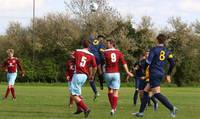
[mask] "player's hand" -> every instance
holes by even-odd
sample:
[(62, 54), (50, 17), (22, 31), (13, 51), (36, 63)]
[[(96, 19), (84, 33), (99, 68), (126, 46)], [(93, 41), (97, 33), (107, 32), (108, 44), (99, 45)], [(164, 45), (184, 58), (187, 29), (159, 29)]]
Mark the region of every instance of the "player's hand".
[(171, 76), (169, 75), (166, 76), (166, 81), (167, 83), (171, 83)]
[(66, 76), (66, 81), (69, 81), (70, 80), (70, 76)]
[(21, 75), (23, 78), (25, 76), (25, 72), (22, 72)]
[(140, 78), (143, 80), (145, 80), (147, 78), (144, 76)]
[(127, 74), (131, 77), (135, 76), (130, 72), (127, 72)]

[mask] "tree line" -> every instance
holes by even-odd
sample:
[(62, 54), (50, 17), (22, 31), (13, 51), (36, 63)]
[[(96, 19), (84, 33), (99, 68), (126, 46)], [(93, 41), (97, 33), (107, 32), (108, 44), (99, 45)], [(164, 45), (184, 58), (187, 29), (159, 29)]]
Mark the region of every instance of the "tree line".
[[(90, 0), (73, 0), (65, 3), (66, 8), (66, 12), (62, 13), (50, 13), (42, 17), (35, 18), (34, 29), (33, 28), (33, 20), (29, 25), (24, 27), (19, 22), (11, 22), (8, 27), (5, 35), (0, 36), (0, 58), (2, 63), (7, 56), (6, 51), (9, 47), (15, 49), (15, 55), (20, 58), (26, 70), (26, 75), (23, 79), (17, 81), (26, 82), (65, 82), (65, 63), (70, 51), (81, 47), (81, 40), (84, 38), (88, 38), (91, 33), (96, 35), (99, 34), (103, 35), (107, 38), (111, 38), (115, 39), (118, 48), (125, 54), (125, 58), (131, 67), (135, 63), (143, 52), (148, 50), (155, 45), (155, 38), (158, 33), (163, 33), (168, 36), (168, 40), (166, 46), (173, 52), (176, 65), (173, 74), (175, 84), (179, 86), (192, 85), (197, 85), (200, 81), (200, 67), (199, 63), (200, 55), (200, 21), (197, 20), (191, 24), (186, 23), (179, 17), (173, 17), (169, 18), (168, 23), (165, 27), (157, 29), (154, 25), (154, 21), (148, 16), (143, 16), (139, 24), (132, 23), (132, 18), (129, 16), (125, 18), (115, 9), (108, 5), (108, 0), (94, 0), (99, 6), (98, 10), (95, 12), (90, 11), (89, 6)], [(0, 75), (5, 78), (5, 74), (1, 71)], [(32, 59), (34, 54), (34, 60)]]

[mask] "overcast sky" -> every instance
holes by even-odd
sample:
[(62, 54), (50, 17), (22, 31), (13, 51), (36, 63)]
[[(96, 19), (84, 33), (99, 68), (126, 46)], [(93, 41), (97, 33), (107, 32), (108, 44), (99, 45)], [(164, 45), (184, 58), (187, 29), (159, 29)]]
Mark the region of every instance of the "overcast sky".
[[(133, 18), (134, 22), (138, 23), (142, 15), (143, 16), (151, 16), (153, 21), (155, 22), (155, 26), (159, 27), (163, 27), (165, 26), (167, 22), (169, 17), (174, 16), (180, 16), (183, 20), (184, 21), (189, 23), (193, 22), (197, 19), (199, 19), (200, 21), (200, 0), (110, 0), (110, 5), (117, 9), (123, 16), (131, 15)], [(6, 31), (7, 26), (10, 21), (16, 21), (20, 22), (23, 26), (28, 25), (32, 16), (32, 1), (34, 0), (0, 0), (0, 34), (4, 34)], [(64, 0), (35, 0), (36, 2), (36, 16), (43, 16), (48, 13), (51, 12), (63, 12), (66, 10), (65, 9)], [(70, 0), (65, 0), (65, 1), (69, 1)]]

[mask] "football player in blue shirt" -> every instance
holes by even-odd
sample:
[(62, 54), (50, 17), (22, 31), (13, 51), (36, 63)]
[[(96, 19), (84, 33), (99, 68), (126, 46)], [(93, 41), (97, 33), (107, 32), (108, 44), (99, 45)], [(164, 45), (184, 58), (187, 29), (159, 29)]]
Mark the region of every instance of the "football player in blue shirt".
[[(102, 35), (98, 35), (96, 39), (92, 34), (90, 37), (91, 43), (89, 49), (90, 52), (94, 54), (96, 60), (97, 66), (97, 71), (100, 85), (100, 89), (103, 90), (103, 85), (104, 81), (103, 72), (102, 68), (104, 60), (102, 52), (104, 51), (105, 47), (103, 44), (103, 42), (104, 36)], [(97, 91), (96, 86), (93, 80), (91, 80), (90, 83), (90, 85), (95, 95), (94, 96), (94, 100), (96, 99), (98, 95), (99, 95)]]
[(146, 63), (145, 67), (146, 69), (149, 65), (149, 72), (150, 70), (149, 76), (150, 74), (149, 86), (146, 86), (144, 91), (144, 95), (143, 96), (142, 101), (139, 112), (133, 114), (138, 117), (143, 117), (144, 115), (145, 108), (147, 104), (149, 95), (148, 94), (149, 91), (151, 90), (153, 93), (154, 97), (158, 100), (169, 110), (172, 117), (175, 118), (176, 114), (177, 108), (170, 103), (166, 97), (162, 94), (161, 93), (160, 88), (160, 84), (165, 75), (164, 70), (164, 66), (166, 63), (167, 60), (169, 62), (169, 66), (167, 74), (166, 79), (168, 82), (171, 82), (171, 73), (174, 66), (174, 63), (173, 56), (171, 53), (171, 51), (166, 48), (164, 44), (165, 40), (167, 40), (167, 37), (163, 34), (159, 34), (156, 39), (157, 39), (158, 45), (153, 48), (150, 51), (150, 53), (146, 61)]

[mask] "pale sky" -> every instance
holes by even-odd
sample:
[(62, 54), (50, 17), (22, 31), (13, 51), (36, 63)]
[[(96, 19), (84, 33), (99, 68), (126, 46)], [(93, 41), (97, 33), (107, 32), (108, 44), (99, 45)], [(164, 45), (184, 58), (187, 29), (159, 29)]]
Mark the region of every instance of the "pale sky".
[[(133, 21), (137, 23), (140, 21), (141, 16), (151, 16), (153, 21), (154, 22), (156, 27), (163, 27), (165, 26), (167, 22), (169, 17), (174, 16), (180, 16), (183, 20), (184, 21), (188, 23), (191, 23), (198, 19), (200, 20), (200, 0), (110, 0), (110, 5), (117, 9), (121, 14), (122, 16), (126, 16), (129, 15), (133, 16)], [(34, 0), (0, 0), (0, 34), (5, 34), (7, 27), (9, 22), (13, 21), (17, 21), (23, 25), (24, 26), (28, 25), (32, 16), (32, 1)], [(64, 1), (70, 1), (68, 0), (35, 0), (36, 2), (36, 16), (43, 16), (48, 13), (55, 12), (65, 12), (65, 6)]]

